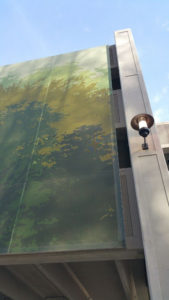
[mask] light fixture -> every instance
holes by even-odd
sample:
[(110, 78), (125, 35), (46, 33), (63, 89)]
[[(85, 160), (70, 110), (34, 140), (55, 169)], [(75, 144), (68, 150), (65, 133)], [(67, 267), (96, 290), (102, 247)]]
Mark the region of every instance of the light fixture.
[(139, 133), (144, 139), (144, 143), (142, 144), (142, 148), (143, 150), (147, 150), (148, 148), (148, 144), (146, 142), (146, 138), (149, 134), (150, 130), (149, 128), (151, 128), (154, 123), (154, 119), (151, 115), (143, 113), (137, 115), (132, 118), (131, 123), (132, 128), (138, 131), (139, 131)]

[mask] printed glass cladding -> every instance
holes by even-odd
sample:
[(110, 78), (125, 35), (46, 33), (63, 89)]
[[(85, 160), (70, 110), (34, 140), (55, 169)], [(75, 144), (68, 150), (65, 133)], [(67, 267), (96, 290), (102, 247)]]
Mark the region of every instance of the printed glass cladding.
[(0, 159), (1, 163), (0, 172), (0, 253), (13, 253), (86, 249), (98, 249), (118, 247), (123, 247), (123, 241), (120, 211), (119, 206), (120, 196), (118, 192), (119, 181), (114, 131), (109, 93), (108, 69), (106, 47), (99, 47), (82, 51), (6, 66), (0, 68)]

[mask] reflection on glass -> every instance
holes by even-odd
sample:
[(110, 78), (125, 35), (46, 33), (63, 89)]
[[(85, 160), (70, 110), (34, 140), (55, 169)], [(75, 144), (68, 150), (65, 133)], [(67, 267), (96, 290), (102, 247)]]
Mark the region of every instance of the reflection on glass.
[(1, 175), (0, 194), (0, 209), (1, 213), (0, 226), (0, 253), (71, 250), (84, 249), (103, 249), (123, 246), (123, 241), (120, 211), (117, 204), (120, 200), (118, 189), (119, 184), (114, 129), (111, 117), (111, 106), (109, 94), (109, 85), (106, 46), (92, 49), (4, 67), (0, 68), (0, 143)]

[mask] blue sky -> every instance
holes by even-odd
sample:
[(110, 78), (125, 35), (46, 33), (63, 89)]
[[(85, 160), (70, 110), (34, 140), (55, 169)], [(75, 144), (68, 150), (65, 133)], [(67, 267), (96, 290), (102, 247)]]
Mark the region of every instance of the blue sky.
[(142, 69), (154, 115), (157, 121), (169, 121), (169, 1), (167, 0), (109, 0), (47, 0), (0, 0), (0, 35), (1, 39), (0, 54), (0, 65), (10, 64), (27, 60), (44, 57), (107, 44), (110, 45), (114, 43), (114, 36), (113, 32), (120, 29), (131, 28), (133, 33), (141, 64)]

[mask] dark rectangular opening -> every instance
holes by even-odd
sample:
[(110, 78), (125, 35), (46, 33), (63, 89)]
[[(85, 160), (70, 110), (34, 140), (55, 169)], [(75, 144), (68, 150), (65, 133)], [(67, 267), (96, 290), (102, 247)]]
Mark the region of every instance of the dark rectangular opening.
[(119, 70), (116, 66), (116, 68), (111, 68), (111, 74), (112, 82), (112, 86), (113, 90), (121, 89), (121, 87), (119, 75)]
[(118, 128), (116, 129), (117, 145), (118, 151), (119, 167), (122, 168), (130, 168), (131, 166), (130, 156), (129, 151), (128, 140), (127, 135), (127, 131), (125, 127), (123, 128)]
[(169, 153), (164, 153), (165, 158), (168, 169), (169, 171)]

